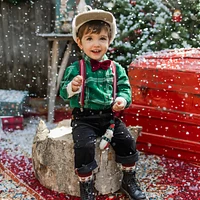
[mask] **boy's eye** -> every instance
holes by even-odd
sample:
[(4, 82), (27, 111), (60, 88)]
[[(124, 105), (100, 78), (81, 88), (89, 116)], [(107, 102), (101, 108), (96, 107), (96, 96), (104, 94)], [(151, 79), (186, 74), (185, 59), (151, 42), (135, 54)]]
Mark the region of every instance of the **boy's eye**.
[(91, 41), (93, 39), (91, 37), (87, 37), (86, 40)]
[(107, 38), (105, 37), (101, 37), (100, 40), (107, 40)]

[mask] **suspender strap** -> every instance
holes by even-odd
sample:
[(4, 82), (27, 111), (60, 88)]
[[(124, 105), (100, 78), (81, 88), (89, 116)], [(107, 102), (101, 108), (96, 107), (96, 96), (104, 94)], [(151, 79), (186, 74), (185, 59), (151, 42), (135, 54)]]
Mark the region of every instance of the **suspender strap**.
[[(86, 68), (84, 59), (82, 59), (79, 61), (80, 69), (80, 74), (83, 78), (83, 83), (81, 92), (80, 96), (80, 100), (79, 102), (81, 106), (81, 109), (83, 109), (84, 105), (84, 100), (85, 86), (86, 72)], [(114, 101), (116, 97), (117, 83), (116, 70), (116, 66), (113, 61), (111, 61), (111, 65), (114, 79), (113, 77), (113, 101)]]
[(111, 65), (114, 77), (113, 80), (113, 103), (116, 97), (117, 83), (117, 79), (116, 66), (113, 61), (111, 61)]
[(81, 89), (80, 99), (79, 104), (80, 102), (81, 108), (82, 110), (84, 106), (84, 100), (85, 86), (86, 72), (86, 68), (85, 64), (84, 59), (82, 59), (79, 61), (80, 69), (80, 74), (83, 78), (82, 91)]

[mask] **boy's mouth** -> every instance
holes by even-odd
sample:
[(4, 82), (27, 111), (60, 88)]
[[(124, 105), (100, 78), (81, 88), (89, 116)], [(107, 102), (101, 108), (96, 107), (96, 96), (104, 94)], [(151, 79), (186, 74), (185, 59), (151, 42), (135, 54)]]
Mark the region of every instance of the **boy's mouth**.
[(98, 53), (102, 51), (99, 50), (92, 50), (93, 53)]

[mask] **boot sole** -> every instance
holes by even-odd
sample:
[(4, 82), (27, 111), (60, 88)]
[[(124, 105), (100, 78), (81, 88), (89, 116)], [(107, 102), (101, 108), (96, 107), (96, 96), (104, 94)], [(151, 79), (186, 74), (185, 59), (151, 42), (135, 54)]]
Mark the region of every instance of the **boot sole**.
[[(124, 193), (129, 197), (129, 200), (138, 200), (138, 199), (134, 199), (130, 196), (126, 190), (121, 187), (120, 190)], [(139, 199), (141, 200), (147, 200), (147, 198), (143, 198), (145, 199)]]

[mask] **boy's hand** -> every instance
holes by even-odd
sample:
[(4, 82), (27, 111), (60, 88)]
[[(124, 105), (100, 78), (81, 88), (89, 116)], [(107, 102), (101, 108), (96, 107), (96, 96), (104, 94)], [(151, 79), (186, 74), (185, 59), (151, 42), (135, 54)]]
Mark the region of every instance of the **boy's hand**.
[(124, 110), (125, 106), (124, 102), (122, 101), (115, 101), (114, 106), (113, 104), (112, 110), (116, 112), (123, 110)]
[(73, 78), (72, 82), (71, 83), (73, 93), (74, 92), (78, 91), (81, 86), (82, 86), (83, 78), (82, 76), (78, 75), (77, 76)]

